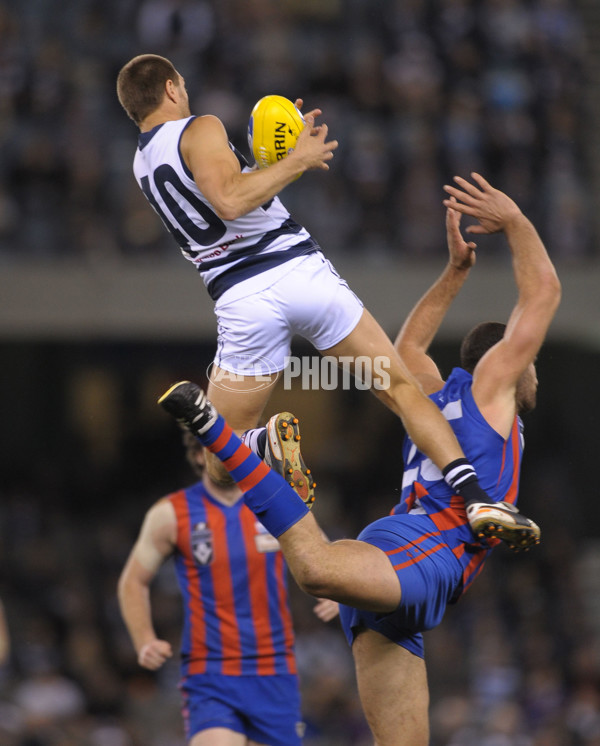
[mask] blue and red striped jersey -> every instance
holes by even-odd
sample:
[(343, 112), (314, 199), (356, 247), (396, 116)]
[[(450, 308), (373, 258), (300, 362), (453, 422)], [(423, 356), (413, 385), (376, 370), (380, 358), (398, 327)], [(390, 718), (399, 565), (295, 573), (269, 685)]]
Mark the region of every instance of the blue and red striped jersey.
[[(493, 501), (517, 502), (522, 455), (524, 443), (522, 421), (516, 416), (510, 435), (506, 440), (488, 424), (479, 410), (472, 395), (472, 375), (460, 368), (455, 368), (441, 390), (430, 396), (451, 426), (467, 458), (476, 470), (481, 486)], [(490, 550), (499, 540), (493, 540), (483, 543), (476, 540), (469, 526), (462, 498), (453, 494), (440, 471), (407, 437), (403, 446), (404, 471), (400, 503), (392, 509), (391, 514), (414, 513), (427, 514), (440, 532), (441, 538), (453, 551), (463, 566), (463, 592), (479, 573)]]
[(231, 506), (224, 505), (212, 497), (200, 481), (191, 487), (169, 495), (177, 516), (177, 541), (175, 555), (175, 565), (184, 605), (184, 624), (181, 644), (182, 672), (184, 676), (205, 673), (216, 673), (230, 675), (265, 675), (296, 673), (293, 629), (288, 597), (286, 565), (278, 543), (264, 528), (241, 499)]

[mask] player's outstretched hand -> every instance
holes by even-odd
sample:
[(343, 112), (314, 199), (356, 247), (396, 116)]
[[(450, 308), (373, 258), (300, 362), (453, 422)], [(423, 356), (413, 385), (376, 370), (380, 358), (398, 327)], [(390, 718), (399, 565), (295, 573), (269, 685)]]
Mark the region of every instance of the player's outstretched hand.
[(450, 264), (458, 269), (465, 270), (469, 269), (475, 264), (476, 258), (476, 245), (473, 241), (467, 242), (465, 241), (460, 230), (461, 213), (453, 209), (456, 204), (456, 198), (452, 196), (448, 202), (453, 206), (447, 206), (446, 219), (446, 230)]
[(328, 622), (335, 618), (339, 613), (339, 605), (337, 602), (327, 599), (319, 599), (313, 608), (315, 614), (322, 622)]
[(139, 665), (150, 670), (158, 670), (167, 660), (172, 657), (172, 649), (170, 643), (163, 640), (155, 639), (143, 646), (138, 653), (138, 661)]
[(457, 201), (452, 203), (451, 198), (443, 201), (444, 205), (479, 220), (479, 225), (471, 225), (466, 228), (466, 232), (476, 234), (485, 234), (494, 233), (505, 230), (510, 222), (522, 216), (521, 210), (515, 202), (505, 194), (491, 186), (480, 174), (473, 172), (470, 177), (477, 183), (477, 187), (460, 176), (455, 176), (454, 180), (458, 186), (445, 185), (443, 189)]
[[(338, 146), (338, 140), (327, 141), (328, 129), (327, 124), (315, 125), (315, 118), (322, 113), (320, 109), (315, 109), (303, 115), (306, 125), (298, 137), (294, 151), (288, 157), (301, 159), (305, 166), (306, 170), (316, 169), (329, 170), (328, 162), (333, 158), (334, 151)], [(302, 99), (296, 99), (295, 105), (299, 110), (303, 102)]]

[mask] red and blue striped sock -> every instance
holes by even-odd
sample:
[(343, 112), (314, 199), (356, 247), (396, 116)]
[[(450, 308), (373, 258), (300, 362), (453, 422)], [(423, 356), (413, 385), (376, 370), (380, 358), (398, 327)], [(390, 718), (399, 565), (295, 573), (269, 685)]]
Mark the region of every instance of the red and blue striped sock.
[(240, 440), (220, 414), (209, 430), (198, 437), (205, 447), (218, 457), (244, 494), (244, 501), (273, 536), (278, 537), (310, 511), (303, 501), (281, 476), (271, 469)]

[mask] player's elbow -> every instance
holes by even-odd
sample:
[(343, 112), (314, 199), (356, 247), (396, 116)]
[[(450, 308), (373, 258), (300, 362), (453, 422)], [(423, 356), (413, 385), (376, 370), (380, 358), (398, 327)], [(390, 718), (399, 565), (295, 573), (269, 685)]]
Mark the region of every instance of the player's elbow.
[(225, 193), (212, 198), (211, 205), (218, 217), (224, 221), (233, 221), (245, 215), (248, 211), (247, 205), (244, 203), (233, 194), (229, 195)]
[(122, 604), (123, 600), (127, 597), (128, 593), (128, 587), (129, 585), (127, 577), (125, 573), (122, 573), (118, 580), (117, 585), (117, 597), (120, 604)]
[(558, 277), (555, 273), (553, 279), (554, 297), (555, 301), (557, 307), (561, 301), (562, 293), (562, 286)]
[(562, 287), (558, 276), (552, 267), (548, 269), (548, 270), (540, 280), (538, 287), (538, 298), (555, 309), (559, 306), (562, 294)]
[(396, 351), (403, 361), (404, 361), (407, 355), (407, 345), (403, 338), (402, 339), (399, 334), (394, 343), (394, 347)]
[[(560, 281), (555, 273), (551, 271), (537, 276), (537, 281), (521, 295), (515, 309), (515, 318), (519, 318), (519, 324), (523, 330), (529, 329), (534, 338), (538, 337), (540, 329), (545, 329), (555, 315), (560, 303), (562, 291)], [(529, 318), (529, 324), (524, 320)]]
[(121, 609), (126, 602), (137, 590), (139, 594), (139, 590), (142, 586), (132, 575), (126, 568), (121, 574), (117, 583), (117, 598), (121, 607)]
[(245, 213), (233, 204), (223, 202), (221, 204), (213, 206), (218, 217), (225, 222), (229, 222), (237, 219)]
[(405, 365), (410, 368), (409, 364), (417, 354), (422, 353), (422, 348), (420, 348), (413, 342), (402, 337), (398, 336), (394, 344), (395, 349)]

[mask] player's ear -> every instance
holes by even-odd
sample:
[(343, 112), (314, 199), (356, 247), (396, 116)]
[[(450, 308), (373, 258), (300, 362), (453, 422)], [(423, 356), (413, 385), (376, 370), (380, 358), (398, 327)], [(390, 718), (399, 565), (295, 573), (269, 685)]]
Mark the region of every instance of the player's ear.
[(194, 458), (199, 467), (204, 468), (206, 465), (206, 461), (205, 450), (202, 446), (194, 451)]
[(173, 80), (168, 79), (165, 84), (165, 94), (171, 101), (176, 102), (178, 99), (179, 94), (178, 93), (177, 86)]

